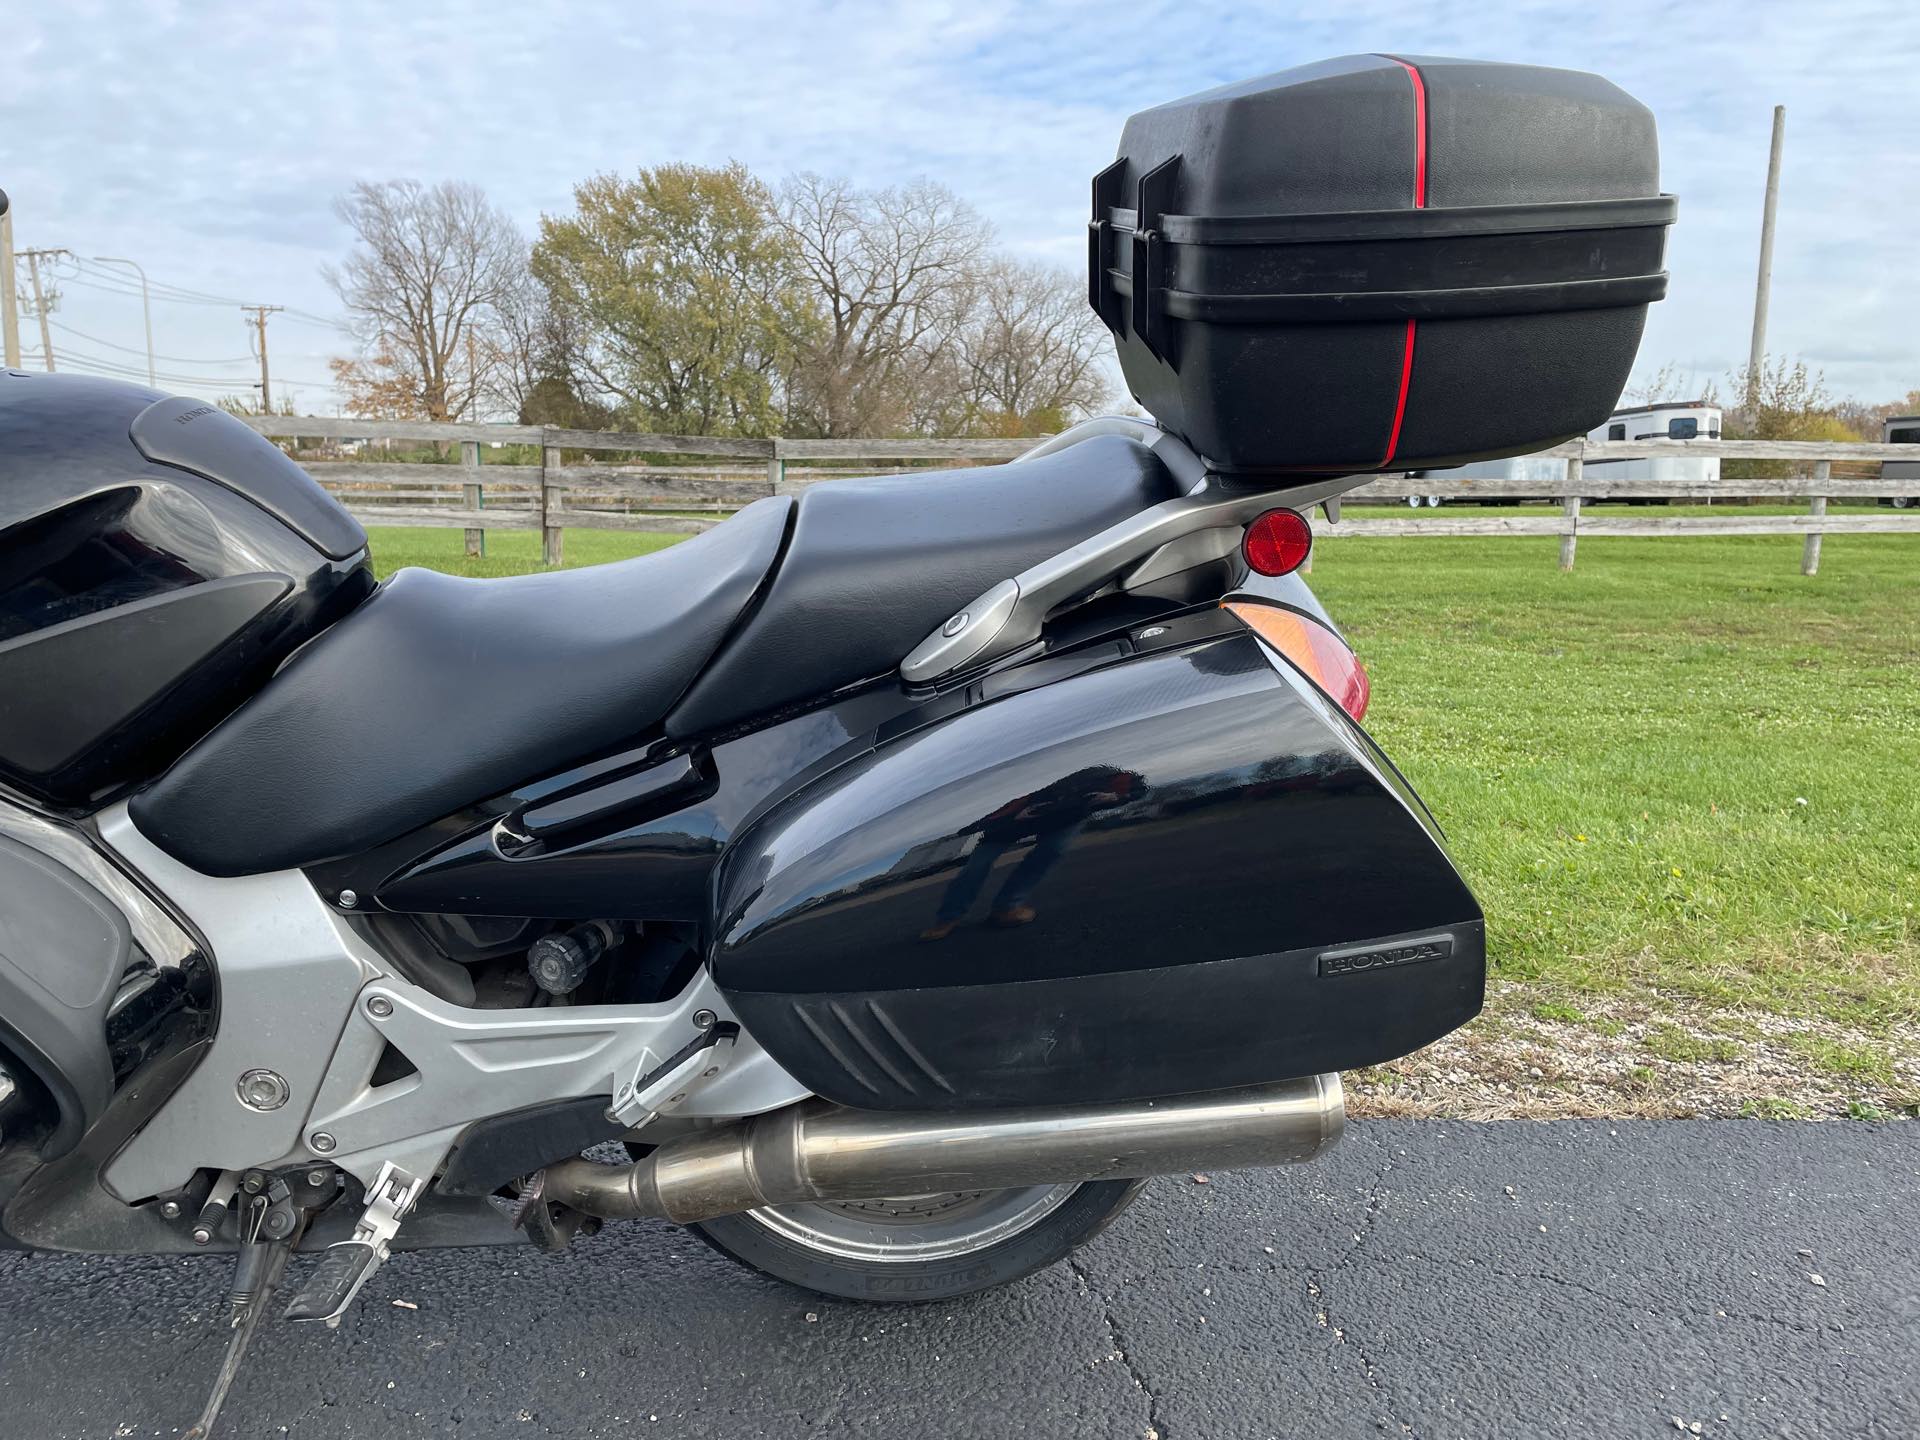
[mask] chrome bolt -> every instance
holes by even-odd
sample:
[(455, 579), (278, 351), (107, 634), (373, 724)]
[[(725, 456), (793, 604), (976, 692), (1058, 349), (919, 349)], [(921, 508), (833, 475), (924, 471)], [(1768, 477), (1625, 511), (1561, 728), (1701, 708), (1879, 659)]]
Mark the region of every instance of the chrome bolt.
[(671, 1096), (666, 1103), (671, 1104), (676, 1104), (686, 1100), (686, 1093), (682, 1092)]
[(160, 1212), (166, 1220), (177, 1220), (182, 1213), (182, 1208), (179, 1202), (175, 1200), (167, 1200), (160, 1206)]
[(719, 1066), (714, 1066), (708, 1068), (702, 1072), (702, 1078), (711, 1078), (719, 1073)]
[(366, 1009), (373, 1018), (382, 1019), (390, 1017), (394, 1011), (394, 1006), (392, 1000), (383, 995), (376, 994), (368, 999)]
[(712, 1010), (703, 1008), (693, 1013), (692, 1022), (696, 1029), (704, 1032), (712, 1029), (717, 1022), (717, 1016)]
[(318, 1153), (325, 1154), (333, 1152), (337, 1145), (337, 1140), (331, 1133), (323, 1131), (316, 1131), (310, 1136), (309, 1143), (311, 1149)]
[(204, 1246), (210, 1244), (213, 1237), (213, 1231), (207, 1225), (197, 1225), (191, 1233), (191, 1238), (196, 1245)]
[(338, 903), (341, 908), (352, 909), (358, 905), (358, 895), (353, 889), (342, 889), (338, 895)]
[(290, 1088), (285, 1078), (271, 1070), (262, 1068), (245, 1071), (236, 1082), (236, 1092), (242, 1104), (255, 1111), (270, 1112), (281, 1108), (290, 1097)]
[(326, 1186), (331, 1178), (332, 1174), (331, 1170), (325, 1167), (317, 1167), (307, 1172), (307, 1182), (311, 1187), (320, 1188)]

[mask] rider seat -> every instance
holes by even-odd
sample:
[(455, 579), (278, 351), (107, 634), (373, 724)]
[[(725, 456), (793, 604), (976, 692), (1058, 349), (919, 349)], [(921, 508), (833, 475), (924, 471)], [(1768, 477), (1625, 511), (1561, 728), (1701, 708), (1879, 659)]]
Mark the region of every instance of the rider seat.
[(361, 852), (521, 784), (661, 734), (692, 738), (890, 672), (930, 629), (989, 586), (1177, 492), (1176, 483), (1145, 445), (1104, 436), (1020, 465), (818, 484), (800, 498), (761, 499), (716, 528), (650, 556), (604, 566), (510, 578), (468, 580), (410, 568), (399, 572), (355, 611), (302, 650), (275, 677), (131, 803), (134, 820), (155, 843), (204, 873), (227, 876), (294, 868)]

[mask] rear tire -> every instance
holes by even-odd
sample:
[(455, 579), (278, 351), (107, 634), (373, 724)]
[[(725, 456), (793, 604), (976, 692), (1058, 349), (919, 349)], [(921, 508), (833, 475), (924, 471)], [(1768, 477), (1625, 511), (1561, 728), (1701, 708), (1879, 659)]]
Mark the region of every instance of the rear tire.
[(783, 1206), (722, 1217), (689, 1226), (712, 1247), (740, 1263), (788, 1283), (828, 1297), (886, 1303), (925, 1303), (1007, 1284), (1052, 1265), (1095, 1237), (1130, 1204), (1146, 1182), (1125, 1180), (868, 1201)]

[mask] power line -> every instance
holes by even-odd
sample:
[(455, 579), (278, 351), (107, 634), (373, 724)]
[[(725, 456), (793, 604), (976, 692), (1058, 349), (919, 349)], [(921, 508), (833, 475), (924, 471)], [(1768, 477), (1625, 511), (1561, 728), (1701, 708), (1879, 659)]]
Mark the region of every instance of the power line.
[[(144, 366), (131, 366), (70, 350), (62, 350), (59, 359), (62, 368), (88, 372), (109, 378), (146, 380), (148, 376)], [(190, 386), (229, 385), (250, 389), (249, 379), (226, 376), (190, 375), (159, 371), (154, 378), (159, 381)]]
[[(77, 330), (60, 322), (51, 322), (54, 328), (84, 341), (131, 354), (143, 355), (147, 353), (144, 349), (124, 346)], [(154, 358), (180, 363), (211, 366), (217, 365), (249, 363), (254, 357), (250, 354), (216, 359), (204, 359), (163, 354), (155, 352)]]
[[(237, 306), (252, 309), (252, 303), (177, 286), (161, 281), (150, 281), (149, 294), (152, 299), (178, 305), (209, 307)], [(142, 292), (114, 272), (77, 260), (72, 262), (80, 274), (62, 276), (65, 282), (104, 293), (138, 297)], [(278, 307), (290, 318), (311, 326), (347, 333), (347, 327), (343, 321), (292, 307)]]
[[(235, 304), (244, 303), (229, 297), (220, 296), (163, 281), (149, 281), (154, 293), (165, 293), (184, 302), (210, 304)], [(115, 272), (101, 268), (95, 263), (80, 257), (73, 257), (72, 264), (83, 273), (99, 279), (124, 279)]]
[[(137, 287), (107, 282), (92, 271), (84, 275), (66, 275), (62, 277), (63, 283), (111, 294), (124, 295), (137, 297), (140, 293)], [(176, 304), (203, 306), (212, 306), (222, 303), (182, 297), (166, 293), (155, 287), (150, 297), (155, 301)]]
[[(58, 358), (63, 368), (70, 365), (112, 378), (146, 378), (145, 367), (74, 350), (62, 349)], [(241, 388), (254, 388), (258, 383), (244, 376), (213, 376), (162, 371), (157, 373), (156, 379), (187, 385), (229, 385)], [(283, 380), (283, 384), (303, 387), (330, 388), (332, 381), (292, 376)], [(39, 362), (43, 357), (41, 352), (29, 350), (22, 353), (27, 357)]]

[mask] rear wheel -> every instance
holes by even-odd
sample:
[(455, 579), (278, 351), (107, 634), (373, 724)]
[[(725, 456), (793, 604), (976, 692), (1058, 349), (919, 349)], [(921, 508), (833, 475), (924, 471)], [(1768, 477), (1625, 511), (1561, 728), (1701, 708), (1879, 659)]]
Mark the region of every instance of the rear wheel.
[(1128, 1180), (923, 1195), (887, 1199), (793, 1204), (722, 1217), (690, 1227), (712, 1246), (737, 1261), (792, 1284), (832, 1297), (895, 1303), (933, 1301), (1009, 1283), (1058, 1262), (1101, 1231), (1126, 1208), (1146, 1182)]

